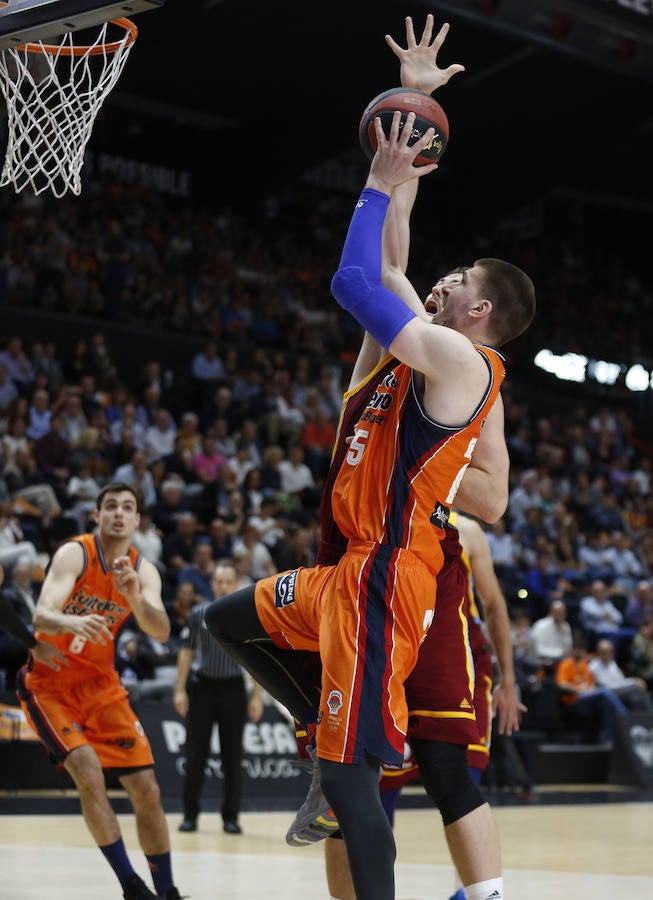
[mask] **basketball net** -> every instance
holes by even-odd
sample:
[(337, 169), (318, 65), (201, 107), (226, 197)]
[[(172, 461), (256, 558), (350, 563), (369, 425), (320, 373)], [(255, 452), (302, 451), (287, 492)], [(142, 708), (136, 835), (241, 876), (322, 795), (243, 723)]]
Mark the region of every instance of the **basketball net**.
[[(7, 105), (8, 144), (0, 181), (0, 187), (12, 184), (17, 193), (29, 186), (35, 195), (49, 190), (58, 198), (70, 191), (78, 196), (81, 192), (81, 170), (86, 146), (100, 107), (120, 76), (138, 33), (136, 26), (128, 19), (122, 18), (102, 25), (94, 42), (83, 46), (74, 44), (75, 34), (69, 33), (56, 38), (58, 43), (29, 43), (0, 52), (0, 86)], [(120, 33), (117, 39), (111, 41), (110, 36), (118, 28)]]

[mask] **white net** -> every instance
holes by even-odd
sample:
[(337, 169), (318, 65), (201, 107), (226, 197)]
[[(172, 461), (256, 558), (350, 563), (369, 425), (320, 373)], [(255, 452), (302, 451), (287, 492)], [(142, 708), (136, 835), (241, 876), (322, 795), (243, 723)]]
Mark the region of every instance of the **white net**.
[[(136, 28), (128, 19), (103, 24), (95, 41), (85, 46), (76, 45), (72, 32), (57, 38), (58, 43), (32, 43), (0, 52), (0, 86), (7, 105), (7, 150), (0, 180), (0, 187), (12, 184), (17, 193), (29, 186), (35, 195), (48, 190), (60, 198), (69, 190), (78, 196), (81, 192), (81, 173), (86, 146), (101, 105), (119, 78), (137, 34)], [(115, 41), (109, 36), (118, 27)]]

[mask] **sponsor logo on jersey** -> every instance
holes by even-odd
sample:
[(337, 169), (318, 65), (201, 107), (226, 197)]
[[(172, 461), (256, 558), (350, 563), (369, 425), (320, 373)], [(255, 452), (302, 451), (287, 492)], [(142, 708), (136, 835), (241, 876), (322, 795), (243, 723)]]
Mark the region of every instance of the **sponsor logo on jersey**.
[(442, 503), (438, 502), (435, 506), (434, 510), (430, 517), (430, 521), (434, 526), (442, 528), (447, 524), (451, 512), (449, 508)]
[(135, 738), (131, 737), (117, 737), (115, 738), (109, 738), (104, 741), (105, 746), (116, 746), (122, 749), (129, 749), (133, 748), (136, 742)]
[(293, 571), (279, 577), (275, 584), (275, 607), (281, 609), (295, 602), (295, 586), (298, 570)]

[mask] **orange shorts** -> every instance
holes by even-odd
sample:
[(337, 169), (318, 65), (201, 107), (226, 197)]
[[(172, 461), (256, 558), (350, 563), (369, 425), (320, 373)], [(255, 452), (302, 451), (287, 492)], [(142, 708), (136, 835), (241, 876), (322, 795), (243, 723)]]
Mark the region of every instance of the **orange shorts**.
[(152, 766), (154, 762), (149, 743), (142, 726), (129, 704), (127, 692), (121, 683), (117, 672), (89, 677), (84, 671), (76, 681), (67, 676), (35, 677), (26, 665), (18, 672), (17, 691), (22, 708), (30, 724), (47, 750), (52, 761), (60, 765), (70, 752), (80, 746), (89, 745), (96, 751), (103, 769), (128, 769)]
[(403, 683), (416, 662), (418, 650), (434, 614), (435, 574), (411, 552), (368, 542), (355, 542), (337, 566), (294, 570), (256, 583), (256, 606), (260, 621), (278, 647), (319, 651), (322, 663), (322, 690), (317, 732), (317, 748), (319, 757), (345, 763), (357, 762), (367, 753), (391, 765), (401, 765), (408, 717)]

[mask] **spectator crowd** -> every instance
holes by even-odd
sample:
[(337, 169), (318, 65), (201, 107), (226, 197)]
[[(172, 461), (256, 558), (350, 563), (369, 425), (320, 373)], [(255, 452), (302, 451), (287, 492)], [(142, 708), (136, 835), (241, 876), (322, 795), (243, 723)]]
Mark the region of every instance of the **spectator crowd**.
[[(0, 305), (31, 306), (61, 315), (84, 314), (94, 322), (71, 347), (7, 334), (0, 345), (0, 558), (7, 574), (3, 591), (28, 624), (48, 560), (61, 541), (93, 527), (91, 516), (98, 491), (109, 481), (124, 481), (140, 490), (145, 508), (134, 544), (160, 570), (173, 633), (167, 645), (157, 645), (130, 627), (117, 646), (117, 663), (126, 680), (150, 684), (152, 695), (166, 694), (188, 612), (197, 601), (213, 599), (213, 574), (217, 560), (234, 560), (241, 586), (272, 573), (315, 561), (321, 493), (336, 432), (341, 399), (359, 337), (358, 328), (328, 299), (328, 284), (341, 243), (341, 201), (325, 199), (293, 220), (283, 206), (268, 210), (254, 229), (234, 212), (192, 215), (186, 208), (171, 218), (161, 197), (114, 185), (112, 192), (92, 194), (83, 207), (65, 200), (55, 208), (4, 200), (9, 227), (0, 259)], [(542, 669), (552, 674), (561, 660), (592, 656), (586, 670), (594, 685), (614, 693), (621, 704), (646, 706), (653, 686), (653, 502), (651, 484), (653, 452), (636, 412), (602, 403), (535, 403), (509, 376), (504, 393), (512, 486), (506, 516), (487, 529), (493, 561), (510, 608), (516, 665), (524, 684)], [(171, 373), (164, 360), (143, 358), (137, 378), (124, 379), (118, 348), (105, 336), (105, 319), (203, 336), (185, 371)], [(540, 276), (540, 334), (559, 340), (559, 297), (547, 305), (552, 289), (542, 263), (527, 246), (507, 248), (506, 255)], [(651, 302), (633, 275), (626, 291), (630, 301), (612, 337), (614, 347), (639, 346), (628, 311), (637, 298)], [(562, 255), (559, 290), (598, 290), (575, 254)], [(25, 654), (7, 635), (0, 635), (0, 669), (9, 688)], [(593, 340), (611, 306), (598, 301), (584, 337)], [(570, 345), (580, 340), (570, 322)]]

